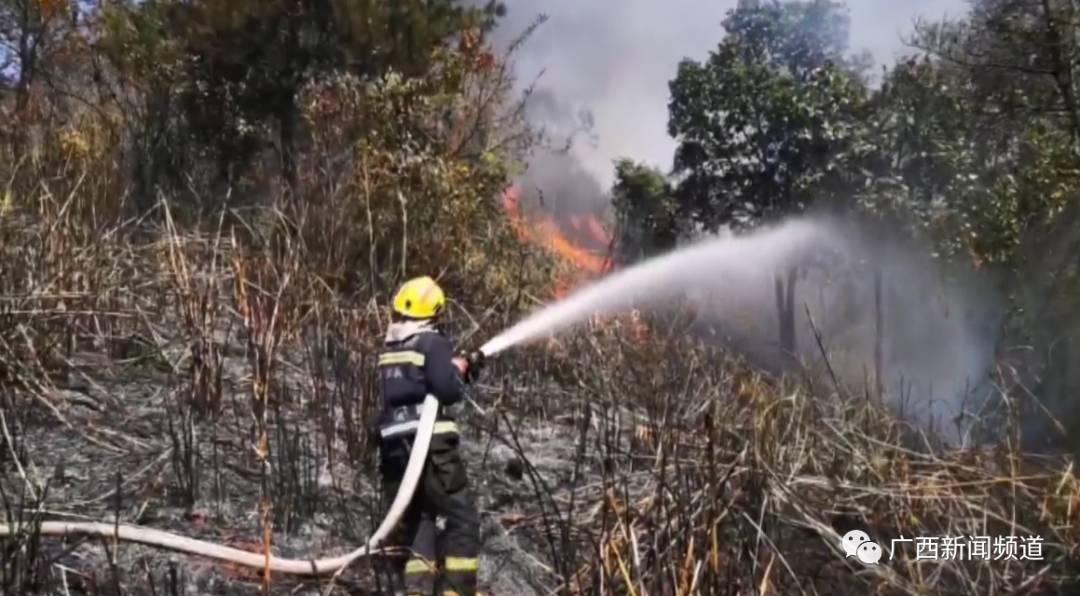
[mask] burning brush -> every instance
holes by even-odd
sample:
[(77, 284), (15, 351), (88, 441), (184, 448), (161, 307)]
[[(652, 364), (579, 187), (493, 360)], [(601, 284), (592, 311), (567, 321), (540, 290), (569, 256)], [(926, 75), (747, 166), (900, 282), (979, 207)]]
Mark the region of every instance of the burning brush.
[(543, 247), (560, 257), (570, 268), (570, 273), (557, 281), (553, 292), (556, 299), (562, 299), (574, 288), (612, 272), (615, 268), (611, 257), (615, 239), (594, 214), (573, 215), (561, 220), (549, 215), (526, 219), (521, 209), (521, 188), (513, 184), (503, 193), (503, 204), (516, 234), (521, 241)]

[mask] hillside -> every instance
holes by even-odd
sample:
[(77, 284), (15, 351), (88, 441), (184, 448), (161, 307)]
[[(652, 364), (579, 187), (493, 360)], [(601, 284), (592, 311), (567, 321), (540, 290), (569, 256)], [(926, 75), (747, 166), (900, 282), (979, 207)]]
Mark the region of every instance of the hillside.
[[(496, 594), (606, 591), (613, 582), (627, 590), (696, 593), (722, 589), (857, 593), (851, 585), (891, 586), (890, 594), (1024, 588), (1025, 593), (1068, 593), (1074, 581), (1072, 518), (1079, 488), (1066, 461), (1007, 448), (936, 450), (874, 399), (833, 392), (826, 383), (772, 380), (672, 329), (654, 328), (643, 342), (613, 320), (599, 320), (554, 344), (543, 343), (498, 358), (471, 396), (480, 409), (466, 407), (468, 464), (484, 516), (483, 582)], [(368, 424), (373, 404), (371, 362), (380, 334), (365, 312), (321, 300), (266, 320), (278, 291), (237, 277), (249, 271), (223, 242), (168, 235), (140, 249), (127, 239), (123, 249), (106, 240), (84, 246), (86, 262), (108, 259), (115, 283), (92, 292), (10, 297), (5, 316), (4, 494), (8, 520), (93, 519), (149, 526), (261, 552), (300, 557), (344, 552), (364, 540), (379, 518), (377, 475)], [(5, 549), (5, 588), (94, 594), (185, 593), (226, 594), (259, 593), (260, 573), (136, 545), (37, 537), (30, 530)], [(841, 534), (863, 527), (876, 537), (1015, 535), (1043, 538), (1039, 561), (917, 560), (916, 548), (899, 549), (893, 564), (868, 570), (838, 554)], [(360, 562), (334, 583), (342, 593), (367, 593), (379, 580)], [(318, 593), (318, 584), (274, 575), (271, 593)], [(11, 263), (34, 254), (25, 248), (8, 255)]]
[[(869, 237), (834, 260), (774, 263), (766, 250), (733, 260), (744, 283), (721, 286), (725, 271), (683, 271), (695, 287), (663, 308), (593, 313), (564, 332), (499, 352), (456, 412), (465, 430), (465, 457), (482, 516), (481, 584), (487, 594), (1071, 594), (1080, 592), (1080, 484), (1074, 471), (1080, 272), (1077, 268), (1080, 132), (1075, 11), (1059, 2), (980, 0), (964, 21), (923, 23), (915, 37), (925, 56), (899, 62), (873, 87), (846, 46), (846, 21), (831, 2), (739, 2), (718, 30), (715, 52), (679, 63), (671, 81), (670, 132), (679, 145), (670, 171), (622, 159), (604, 210), (588, 208), (563, 195), (552, 209), (526, 168), (551, 141), (524, 114), (531, 97), (515, 93), (514, 51), (498, 54), (487, 38), (510, 9), (497, 2), (79, 2), (0, 2), (0, 528), (0, 579), (3, 594), (377, 594), (385, 580), (365, 558), (333, 578), (292, 577), (108, 538), (42, 535), (40, 522), (67, 520), (139, 525), (260, 553), (303, 559), (342, 554), (363, 543), (380, 521), (374, 366), (396, 286), (413, 275), (434, 275), (450, 296), (444, 326), (460, 350), (474, 349), (521, 319), (591, 283), (707, 237), (752, 238), (774, 224), (809, 214), (866, 224)], [(956, 416), (920, 420), (906, 408), (911, 395), (961, 406)], [(851, 531), (863, 531), (882, 559), (844, 551)], [(896, 237), (919, 254), (897, 267)]]

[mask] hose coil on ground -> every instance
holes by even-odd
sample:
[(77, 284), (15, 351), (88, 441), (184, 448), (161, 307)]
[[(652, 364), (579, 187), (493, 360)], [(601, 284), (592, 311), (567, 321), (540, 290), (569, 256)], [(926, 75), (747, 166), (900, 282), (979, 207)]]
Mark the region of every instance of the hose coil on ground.
[[(386, 516), (366, 544), (349, 553), (335, 557), (311, 560), (289, 559), (246, 551), (155, 529), (132, 525), (97, 522), (74, 522), (48, 521), (40, 523), (39, 534), (49, 536), (76, 535), (91, 535), (138, 543), (220, 560), (259, 569), (269, 568), (272, 572), (310, 576), (323, 575), (338, 572), (356, 560), (379, 552), (382, 544), (402, 518), (416, 490), (428, 453), (439, 406), (438, 400), (430, 394), (425, 398), (413, 448), (400, 486)], [(32, 524), (0, 524), (0, 538), (14, 536), (22, 531), (33, 532)]]

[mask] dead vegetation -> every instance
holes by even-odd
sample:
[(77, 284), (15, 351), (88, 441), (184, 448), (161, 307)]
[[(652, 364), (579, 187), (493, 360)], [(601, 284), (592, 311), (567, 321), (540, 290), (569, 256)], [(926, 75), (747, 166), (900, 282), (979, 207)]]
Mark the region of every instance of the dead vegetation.
[[(563, 554), (552, 567), (552, 577), (571, 593), (869, 593), (898, 594), (1069, 593), (1077, 587), (1074, 520), (1078, 489), (1069, 459), (1025, 454), (1012, 447), (1013, 433), (996, 445), (953, 451), (933, 448), (931, 440), (894, 417), (873, 399), (834, 394), (810, 381), (781, 382), (760, 377), (720, 355), (691, 349), (678, 339), (639, 345), (593, 339), (580, 342), (574, 354), (594, 352), (600, 375), (579, 373), (580, 395), (590, 397), (575, 409), (576, 448), (588, 465), (575, 473), (578, 480), (547, 495), (569, 543), (552, 550)], [(884, 549), (883, 565), (867, 566), (843, 554), (840, 537), (853, 528), (864, 530)], [(986, 557), (957, 552), (957, 544), (978, 537), (1038, 538), (1025, 561), (1026, 549), (989, 548)], [(517, 521), (543, 535), (540, 517)], [(929, 537), (938, 543), (932, 553)]]
[[(419, 271), (441, 273), (452, 297), (450, 330), (472, 348), (534, 306), (552, 289), (551, 262), (518, 241), (496, 198), (513, 167), (497, 147), (516, 141), (515, 113), (493, 114), (506, 72), (461, 73), (472, 57), (453, 55), (421, 81), (389, 78), (374, 86), (346, 77), (306, 89), (304, 115), (314, 132), (298, 164), (297, 188), (261, 198), (262, 188), (220, 197), (192, 196), (148, 198), (128, 182), (131, 160), (112, 126), (124, 114), (106, 104), (104, 116), (42, 141), (34, 158), (3, 149), (0, 206), (0, 495), (5, 521), (30, 529), (0, 543), (0, 592), (7, 594), (235, 594), (374, 593), (383, 581), (365, 560), (331, 582), (306, 582), (107, 540), (43, 538), (26, 521), (70, 519), (140, 524), (263, 553), (300, 558), (344, 552), (363, 542), (381, 518), (372, 435), (374, 351), (384, 331), (386, 295), (402, 277)], [(837, 390), (827, 377), (768, 378), (724, 352), (699, 344), (681, 327), (655, 324), (649, 333), (605, 320), (562, 340), (506, 353), (494, 362), (466, 408), (471, 469), (485, 520), (482, 580), (494, 594), (1071, 594), (1080, 589), (1076, 521), (1079, 490), (1070, 458), (1023, 454), (1014, 412), (1025, 406), (1023, 392), (1000, 391), (995, 441), (973, 450), (946, 450), (889, 413), (876, 396)], [(869, 567), (843, 555), (839, 536), (862, 528), (888, 552), (894, 538), (1041, 536), (1041, 560), (918, 558), (917, 544), (901, 542), (885, 565)], [(446, 108), (460, 116), (447, 131), (434, 126)]]
[[(514, 457), (477, 460), (474, 469), (484, 507), (509, 538), (525, 546), (533, 589), (574, 593), (895, 593), (1067, 593), (1076, 587), (1074, 504), (1080, 494), (1068, 460), (1020, 454), (1011, 430), (999, 444), (962, 452), (940, 451), (864, 396), (836, 395), (826, 383), (766, 380), (722, 354), (660, 332), (639, 345), (613, 327), (598, 327), (567, 342), (555, 357), (542, 346), (500, 360), (475, 397), (487, 415), (472, 415), (474, 443), (502, 444)], [(263, 552), (309, 556), (355, 546), (379, 520), (367, 420), (374, 405), (369, 362), (379, 335), (376, 317), (309, 293), (293, 262), (248, 261), (230, 242), (171, 232), (149, 245), (89, 243), (77, 258), (110, 264), (95, 270), (100, 279), (143, 279), (136, 290), (91, 280), (80, 287), (7, 283), (4, 319), (3, 495), (8, 522), (62, 518), (114, 520), (172, 530)], [(294, 580), (183, 560), (165, 566), (167, 556), (120, 544), (60, 543), (28, 533), (5, 543), (2, 582), (7, 592), (146, 593), (150, 585), (195, 583), (204, 592), (227, 593), (261, 585), (281, 594), (299, 587)], [(915, 542), (893, 543), (894, 538), (1009, 536), (1043, 538), (1040, 560), (920, 560)], [(886, 549), (897, 546), (889, 564), (868, 568), (842, 554), (839, 537), (854, 527), (864, 529)], [(502, 476), (510, 459), (524, 466), (517, 497), (501, 505), (485, 492), (488, 476)], [(51, 271), (34, 261), (33, 244), (4, 246), (23, 271)], [(561, 451), (518, 436), (536, 426), (549, 426), (553, 439), (573, 446)], [(348, 583), (370, 588), (377, 580), (359, 567)]]
[[(501, 356), (472, 397), (484, 411), (468, 410), (474, 480), (486, 516), (484, 581), (497, 593), (774, 594), (1069, 593), (1077, 587), (1075, 516), (1080, 491), (1069, 459), (1021, 453), (1017, 425), (999, 427), (1001, 440), (977, 449), (950, 452), (896, 418), (873, 395), (838, 393), (828, 378), (768, 379), (726, 353), (700, 345), (683, 329), (655, 323), (646, 338), (618, 321), (600, 321), (554, 345), (543, 344)], [(377, 300), (342, 300), (305, 267), (305, 245), (292, 242), (288, 225), (265, 227), (262, 242), (222, 214), (204, 228), (178, 225), (164, 203), (140, 218), (94, 231), (78, 228), (54, 195), (42, 193), (39, 211), (11, 210), (0, 223), (4, 249), (2, 338), (2, 495), (7, 523), (51, 519), (88, 519), (149, 525), (258, 552), (301, 557), (342, 552), (362, 542), (379, 520), (373, 445), (367, 422), (375, 406), (370, 363), (381, 334)], [(322, 586), (109, 541), (46, 539), (30, 531), (4, 542), (0, 581), (5, 593), (172, 594), (193, 587), (201, 593), (370, 593), (381, 583), (367, 561)], [(914, 543), (918, 537), (1041, 537), (1039, 560), (996, 558), (931, 557)], [(850, 529), (865, 529), (885, 550), (887, 564), (869, 567), (843, 555), (839, 538)], [(499, 329), (499, 315), (471, 315), (456, 307), (453, 324), (476, 342)], [(999, 397), (1005, 412), (1022, 406), (1004, 390)]]

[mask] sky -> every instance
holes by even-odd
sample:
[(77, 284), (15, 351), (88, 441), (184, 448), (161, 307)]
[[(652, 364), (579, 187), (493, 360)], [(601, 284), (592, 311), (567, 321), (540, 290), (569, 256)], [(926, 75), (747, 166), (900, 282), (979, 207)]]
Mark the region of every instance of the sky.
[[(567, 129), (581, 112), (591, 113), (592, 135), (576, 137), (572, 149), (576, 164), (538, 164), (548, 170), (576, 168), (595, 180), (597, 189), (609, 189), (613, 176), (612, 160), (627, 156), (669, 170), (676, 143), (667, 134), (668, 83), (674, 76), (678, 62), (685, 57), (702, 60), (723, 36), (721, 23), (727, 11), (735, 6), (736, 0), (506, 0), (508, 15), (494, 37), (499, 45), (519, 35), (541, 12), (549, 17), (518, 52), (514, 60), (519, 85), (537, 84), (532, 119), (554, 130)], [(966, 10), (966, 0), (849, 0), (852, 51), (870, 50), (878, 63), (890, 64), (907, 49), (901, 37), (911, 32), (916, 17), (931, 19), (961, 16)]]

